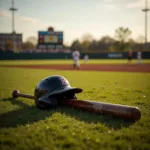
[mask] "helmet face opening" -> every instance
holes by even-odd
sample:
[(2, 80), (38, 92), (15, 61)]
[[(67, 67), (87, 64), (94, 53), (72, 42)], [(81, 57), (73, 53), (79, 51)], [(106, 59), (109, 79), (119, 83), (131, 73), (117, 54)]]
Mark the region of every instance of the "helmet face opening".
[(40, 106), (43, 108), (49, 108), (47, 107), (52, 108), (56, 108), (58, 105), (59, 104), (63, 103), (61, 102), (65, 100), (72, 99), (77, 100), (75, 93), (68, 91), (70, 92), (66, 92), (59, 94), (48, 96), (47, 95), (40, 98), (38, 102), (39, 103), (39, 107)]
[(66, 99), (68, 100), (69, 99), (77, 99), (75, 93), (71, 91), (68, 91), (60, 94), (54, 95), (56, 98), (56, 99), (58, 102), (59, 104), (59, 101), (62, 101)]

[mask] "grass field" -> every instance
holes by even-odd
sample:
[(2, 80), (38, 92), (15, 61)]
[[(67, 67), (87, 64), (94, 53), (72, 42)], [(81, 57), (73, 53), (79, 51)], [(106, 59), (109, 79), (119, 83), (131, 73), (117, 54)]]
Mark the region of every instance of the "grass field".
[[(8, 61), (0, 61), (0, 65), (5, 65), (9, 64), (10, 66), (10, 64), (14, 65), (18, 65), (21, 64), (19, 65), (25, 64), (29, 65), (38, 64), (72, 64), (72, 60), (64, 60), (66, 61), (62, 60), (10, 60)], [(125, 59), (113, 59), (109, 60), (103, 59), (96, 59), (90, 60), (89, 58), (89, 63), (92, 64), (126, 64), (127, 62), (127, 60)], [(143, 59), (142, 62), (145, 63), (150, 63), (150, 59)], [(136, 58), (135, 60), (134, 58), (132, 61), (133, 64), (136, 64), (137, 62)], [(84, 62), (84, 60), (81, 60), (80, 63), (83, 64)]]
[[(20, 150), (28, 149), (43, 150), (60, 150), (64, 149), (83, 150), (113, 150), (111, 149), (118, 150), (122, 149), (125, 150), (149, 150), (150, 148), (150, 77), (150, 73), (139, 73), (109, 72), (71, 71), (49, 70), (14, 68), (8, 68), (0, 67), (0, 84), (1, 82), (0, 91), (0, 150)], [(58, 75), (58, 74), (66, 77), (72, 86), (83, 88), (83, 92), (77, 95), (78, 99), (108, 102), (135, 106), (139, 107), (142, 113), (142, 116), (140, 120), (136, 122), (124, 120), (119, 118), (114, 118), (110, 116), (102, 115), (96, 115), (96, 114), (65, 107), (60, 107), (54, 110), (40, 110), (35, 107), (34, 101), (29, 99), (21, 98), (16, 99), (11, 98), (11, 94), (14, 89), (18, 89), (20, 92), (33, 94), (35, 86), (43, 78), (52, 75)], [(44, 64), (58, 62), (56, 61), (49, 61), (47, 60), (43, 61), (0, 61), (0, 64)], [(90, 63), (107, 63), (109, 62), (104, 60), (98, 61), (95, 60)], [(114, 61), (111, 63), (126, 63), (126, 60)], [(150, 61), (146, 59), (146, 63)], [(67, 63), (71, 63), (71, 61), (67, 61)]]

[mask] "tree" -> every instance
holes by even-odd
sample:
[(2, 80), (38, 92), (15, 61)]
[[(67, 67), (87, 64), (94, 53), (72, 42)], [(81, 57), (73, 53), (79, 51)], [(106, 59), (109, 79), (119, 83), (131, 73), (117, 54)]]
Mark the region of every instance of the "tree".
[(30, 37), (28, 37), (26, 41), (27, 42), (22, 43), (22, 48), (23, 50), (27, 50), (36, 48), (37, 42), (37, 41), (36, 37), (32, 36)]
[(102, 43), (107, 44), (112, 44), (114, 41), (114, 39), (107, 35), (105, 36), (103, 36), (100, 40)]
[(109, 51), (114, 52), (119, 51), (120, 52), (124, 51), (123, 52), (131, 50), (133, 43), (127, 42), (123, 44), (121, 42), (117, 41), (116, 41), (109, 47)]
[(120, 46), (120, 42), (116, 41), (109, 47), (109, 51), (112, 52), (116, 52), (118, 48), (120, 50), (121, 49)]
[(71, 48), (74, 49), (80, 49), (81, 47), (81, 45), (78, 39), (77, 39), (73, 41), (71, 45)]
[(128, 49), (129, 48), (128, 41), (131, 34), (132, 32), (128, 29), (130, 28), (126, 28), (120, 27), (119, 28), (115, 30), (115, 36), (116, 40), (120, 43), (118, 44), (116, 44), (114, 45), (118, 47), (116, 47), (118, 51), (124, 51)]
[(34, 49), (35, 47), (31, 42), (27, 41), (27, 42), (22, 43), (22, 49), (25, 50)]
[(81, 44), (81, 49), (86, 50), (88, 50), (90, 45), (90, 42), (88, 41), (83, 41)]
[(27, 38), (27, 42), (29, 42), (33, 44), (35, 47), (37, 44), (37, 38), (33, 36)]
[(98, 42), (99, 47), (101, 51), (106, 51), (110, 50), (111, 45), (114, 44), (115, 40), (109, 36), (107, 35), (106, 35), (102, 37)]
[(97, 41), (95, 40), (93, 40), (89, 46), (90, 51), (91, 50), (95, 50), (94, 51), (98, 50), (98, 48)]

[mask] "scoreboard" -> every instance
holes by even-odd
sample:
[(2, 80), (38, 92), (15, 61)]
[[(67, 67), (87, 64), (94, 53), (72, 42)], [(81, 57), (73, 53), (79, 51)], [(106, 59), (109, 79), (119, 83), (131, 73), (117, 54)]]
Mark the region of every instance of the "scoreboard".
[(39, 31), (38, 34), (38, 44), (39, 48), (47, 48), (45, 49), (50, 48), (62, 48), (63, 44), (63, 32), (47, 31)]

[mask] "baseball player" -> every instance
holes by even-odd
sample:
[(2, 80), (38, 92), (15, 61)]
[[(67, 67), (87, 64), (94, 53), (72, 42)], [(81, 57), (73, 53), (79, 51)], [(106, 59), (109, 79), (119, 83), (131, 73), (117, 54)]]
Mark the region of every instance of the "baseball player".
[(73, 51), (72, 55), (73, 61), (73, 68), (75, 68), (79, 69), (80, 68), (80, 64), (79, 60), (80, 58), (80, 54), (78, 50), (74, 50), (76, 51)]
[(128, 63), (131, 64), (132, 58), (132, 53), (131, 49), (128, 53)]
[(88, 63), (89, 57), (87, 54), (84, 56), (84, 62), (87, 63)]
[(140, 64), (142, 63), (142, 55), (140, 51), (138, 51), (137, 54), (137, 63)]

